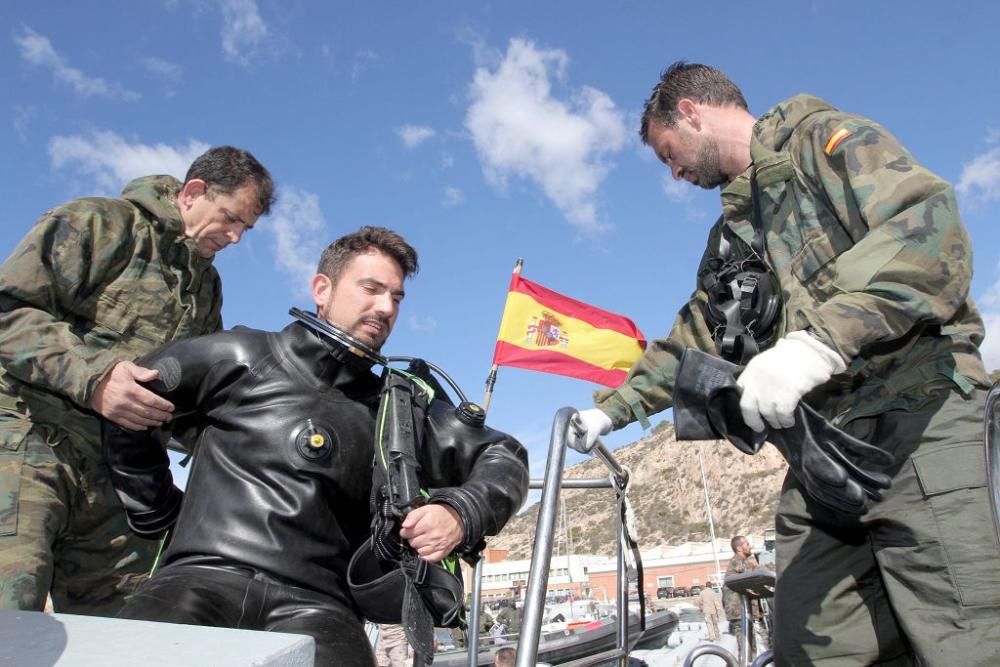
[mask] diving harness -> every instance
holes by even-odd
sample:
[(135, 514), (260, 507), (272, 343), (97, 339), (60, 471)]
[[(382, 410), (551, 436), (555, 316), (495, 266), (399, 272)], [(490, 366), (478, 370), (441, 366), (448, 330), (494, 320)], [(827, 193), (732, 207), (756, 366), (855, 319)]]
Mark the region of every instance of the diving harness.
[[(428, 502), (429, 494), (420, 485), (418, 450), (424, 438), (424, 419), (434, 398), (454, 405), (431, 371), (443, 378), (462, 402), (454, 409), (454, 417), (465, 426), (481, 429), (485, 424), (485, 412), (477, 405), (467, 400), (460, 387), (440, 368), (421, 359), (405, 356), (386, 357), (356, 338), (313, 314), (292, 307), (290, 314), (325, 340), (352, 354), (365, 364), (383, 366), (381, 398), (376, 419), (375, 452), (371, 501), (372, 535), (353, 555), (348, 566), (348, 584), (353, 598), (363, 615), (371, 622), (401, 624), (415, 653), (414, 664), (430, 664), (433, 659), (433, 627), (466, 628), (464, 587), (457, 556), (453, 554), (438, 563), (430, 563), (421, 558), (398, 534), (405, 515)], [(409, 363), (406, 370), (392, 368), (391, 363)], [(479, 557), (478, 552), (463, 556), (473, 561)]]
[(750, 255), (743, 257), (734, 256), (732, 229), (723, 222), (716, 254), (707, 260), (706, 267), (698, 277), (699, 287), (705, 291), (708, 297), (704, 312), (720, 357), (735, 364), (744, 365), (755, 355), (774, 340), (782, 307), (781, 289), (776, 276), (765, 260), (765, 245), (756, 172), (750, 176), (750, 196), (752, 204), (751, 223), (754, 232), (748, 247)]

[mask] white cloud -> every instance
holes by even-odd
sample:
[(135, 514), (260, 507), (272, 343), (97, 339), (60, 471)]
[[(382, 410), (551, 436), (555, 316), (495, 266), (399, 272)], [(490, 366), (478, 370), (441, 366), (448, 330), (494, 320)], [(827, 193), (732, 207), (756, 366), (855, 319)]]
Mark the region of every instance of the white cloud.
[(498, 65), (502, 58), (502, 54), (496, 49), (488, 45), (485, 39), (480, 32), (471, 27), (466, 25), (459, 28), (456, 33), (456, 37), (459, 42), (468, 46), (472, 49), (474, 66), (479, 67), (490, 67)]
[(998, 280), (981, 296), (977, 300), (985, 326), (985, 337), (980, 349), (987, 372), (1000, 369), (1000, 280)]
[(675, 203), (683, 203), (690, 202), (692, 198), (692, 191), (691, 186), (687, 182), (674, 179), (672, 175), (668, 173), (667, 175), (663, 176), (661, 181), (663, 190), (669, 200)]
[(222, 12), (222, 25), (221, 34), (223, 51), (227, 60), (244, 65), (248, 64), (250, 58), (268, 35), (268, 29), (266, 24), (260, 16), (255, 0), (220, 0)]
[(980, 349), (986, 371), (991, 372), (1000, 368), (1000, 312), (982, 313), (985, 327), (985, 337)]
[(435, 331), (437, 327), (437, 320), (431, 316), (423, 316), (411, 315), (409, 318), (409, 325), (414, 330), (421, 333), (430, 333)]
[(143, 66), (151, 73), (160, 78), (169, 85), (174, 86), (181, 82), (181, 67), (164, 59), (150, 56), (142, 59)]
[(455, 160), (453, 156), (449, 153), (441, 153), (441, 164), (442, 168), (447, 169), (451, 168), (455, 165)]
[(321, 253), (328, 243), (327, 223), (320, 207), (317, 195), (293, 186), (279, 186), (275, 205), (270, 216), (262, 221), (261, 228), (274, 236), (275, 240), (274, 254), (278, 267), (291, 277), (293, 289), (307, 296), (311, 279), (315, 274)]
[(996, 147), (975, 158), (964, 166), (956, 189), (963, 197), (967, 197), (974, 203), (985, 203), (1000, 200), (1000, 147)]
[(588, 234), (604, 229), (597, 216), (597, 194), (609, 168), (604, 158), (607, 154), (620, 150), (625, 144), (624, 116), (604, 92), (584, 86), (564, 101), (553, 95), (550, 77), (564, 78), (569, 62), (568, 54), (558, 49), (540, 49), (527, 40), (512, 39), (501, 64), (493, 70), (482, 66), (476, 70), (470, 90), (472, 100), (464, 124), (471, 134), (487, 181), (502, 189), (510, 176), (528, 179), (540, 187), (572, 224)]
[(397, 134), (408, 149), (412, 149), (418, 146), (425, 141), (435, 135), (435, 130), (431, 128), (423, 126), (406, 125), (395, 130)]
[(353, 58), (351, 78), (355, 83), (378, 59), (377, 54), (371, 50), (363, 50), (355, 53)]
[(444, 190), (444, 196), (443, 205), (450, 208), (461, 204), (465, 198), (462, 190), (453, 186), (447, 186)]
[(172, 146), (161, 143), (153, 145), (129, 142), (111, 131), (96, 131), (87, 136), (52, 136), (47, 147), (53, 169), (71, 169), (81, 176), (92, 179), (95, 192), (110, 195), (117, 194), (125, 183), (136, 177), (154, 174), (167, 174), (183, 179), (192, 161), (210, 147), (207, 143), (192, 139), (185, 145)]
[(32, 105), (23, 106), (19, 105), (12, 106), (13, 116), (12, 124), (21, 141), (27, 141), (27, 131), (29, 126), (37, 114), (37, 109)]
[(133, 101), (140, 99), (140, 94), (123, 88), (117, 84), (107, 82), (103, 78), (88, 76), (78, 69), (69, 65), (54, 48), (49, 39), (26, 26), (22, 25), (20, 30), (13, 33), (13, 40), (20, 49), (21, 57), (30, 64), (49, 69), (57, 82), (70, 86), (76, 94), (84, 98), (95, 97)]

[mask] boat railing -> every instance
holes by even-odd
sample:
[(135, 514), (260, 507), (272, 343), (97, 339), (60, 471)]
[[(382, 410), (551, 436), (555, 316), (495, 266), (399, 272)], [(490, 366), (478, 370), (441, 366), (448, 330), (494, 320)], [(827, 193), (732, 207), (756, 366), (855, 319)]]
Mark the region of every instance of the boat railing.
[[(531, 481), (530, 488), (542, 490), (529, 575), (526, 587), (520, 631), (517, 646), (516, 667), (534, 667), (538, 654), (554, 540), (560, 491), (564, 488), (608, 488), (615, 491), (616, 502), (622, 503), (628, 484), (628, 470), (620, 465), (608, 449), (598, 440), (588, 449), (585, 444), (584, 433), (574, 418), (578, 412), (570, 406), (558, 410), (553, 421), (544, 479)], [(616, 649), (572, 662), (573, 667), (585, 667), (617, 661), (620, 667), (627, 666), (629, 647), (628, 581), (625, 576), (624, 527), (622, 512), (615, 512), (617, 541), (617, 610)], [(567, 445), (580, 453), (593, 455), (609, 469), (610, 477), (590, 479), (563, 479)], [(469, 646), (479, 646), (479, 631), (478, 612), (481, 602), (482, 560), (476, 566), (473, 578), (472, 610), (474, 616), (470, 625)], [(476, 667), (476, 651), (469, 651), (469, 666)]]
[[(736, 654), (717, 644), (703, 644), (696, 647), (687, 655), (682, 667), (693, 667), (698, 658), (709, 655), (722, 658), (729, 667), (763, 667), (774, 663), (773, 651), (769, 649), (754, 654), (758, 649), (756, 642), (752, 640), (755, 635), (752, 606), (755, 601), (761, 606), (762, 616), (767, 627), (767, 601), (773, 597), (776, 578), (774, 572), (759, 567), (743, 573), (728, 575), (724, 582), (726, 587), (740, 595), (742, 632)], [(769, 634), (766, 626), (763, 635)]]

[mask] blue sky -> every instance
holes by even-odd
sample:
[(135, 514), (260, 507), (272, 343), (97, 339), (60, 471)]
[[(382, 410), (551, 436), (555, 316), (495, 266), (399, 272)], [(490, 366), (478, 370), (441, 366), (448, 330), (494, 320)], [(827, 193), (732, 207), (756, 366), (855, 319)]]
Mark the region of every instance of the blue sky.
[[(281, 187), (277, 211), (216, 260), (225, 284), (225, 322), (273, 330), (286, 324), (290, 305), (311, 306), (305, 286), (323, 246), (364, 223), (388, 226), (404, 234), (420, 252), (422, 270), (410, 283), (401, 316), (385, 352), (423, 356), (449, 370), (474, 400), (481, 400), (511, 268), (523, 256), (525, 276), (555, 290), (632, 318), (649, 338), (663, 335), (694, 286), (694, 270), (718, 207), (718, 195), (675, 182), (636, 137), (640, 108), (663, 68), (677, 59), (714, 64), (739, 83), (756, 115), (790, 95), (809, 91), (844, 109), (873, 117), (892, 131), (927, 166), (955, 184), (976, 254), (973, 290), (989, 326), (984, 352), (989, 369), (1000, 367), (1000, 296), (996, 212), (1000, 199), (1000, 48), (994, 34), (1000, 15), (998, 3), (882, 2), (671, 3), (667, 2), (298, 2), (291, 0), (171, 0), (74, 2), (8, 0), (0, 5), (0, 154), (5, 207), (0, 233), (0, 253), (5, 257), (42, 211), (75, 196), (117, 194), (129, 178), (150, 173), (183, 174), (190, 160), (210, 145), (231, 144), (248, 148), (270, 169)], [(531, 450), (534, 477), (542, 474), (552, 415), (562, 405), (589, 407), (592, 384), (515, 369), (501, 369), (489, 421), (519, 437)], [(635, 425), (606, 438), (613, 448), (643, 435)]]

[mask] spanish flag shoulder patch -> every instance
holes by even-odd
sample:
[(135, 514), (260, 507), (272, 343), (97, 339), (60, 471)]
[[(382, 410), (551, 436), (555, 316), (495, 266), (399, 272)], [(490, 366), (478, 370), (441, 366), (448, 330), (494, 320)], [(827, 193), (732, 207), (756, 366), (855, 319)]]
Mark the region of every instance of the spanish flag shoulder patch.
[(840, 128), (829, 138), (824, 148), (824, 152), (829, 156), (831, 156), (841, 142), (853, 133), (845, 128)]

